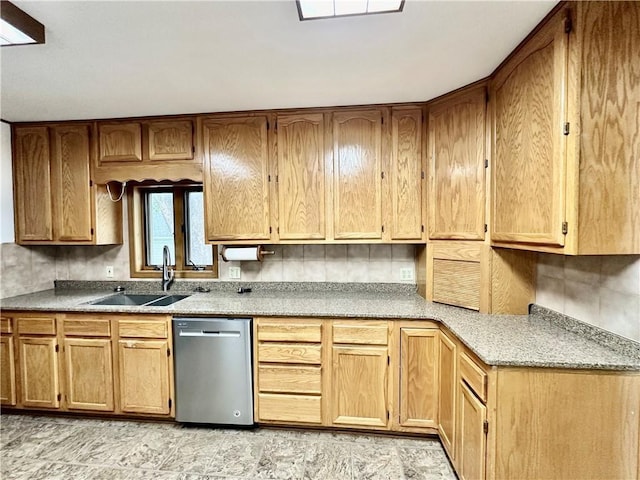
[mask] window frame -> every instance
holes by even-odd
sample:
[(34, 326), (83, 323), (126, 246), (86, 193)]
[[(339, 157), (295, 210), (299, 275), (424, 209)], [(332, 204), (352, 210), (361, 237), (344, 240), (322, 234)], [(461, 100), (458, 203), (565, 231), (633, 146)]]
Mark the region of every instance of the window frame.
[(169, 183), (165, 182), (140, 182), (131, 185), (127, 193), (129, 229), (128, 234), (130, 254), (130, 277), (135, 278), (161, 278), (161, 271), (154, 266), (147, 265), (147, 232), (146, 213), (147, 209), (145, 191), (154, 190), (173, 193), (174, 218), (174, 238), (175, 256), (172, 260), (175, 278), (207, 279), (218, 278), (218, 260), (217, 249), (216, 245), (211, 245), (213, 264), (199, 271), (190, 265), (185, 265), (187, 240), (185, 212), (185, 203), (187, 191), (202, 191), (202, 184), (190, 182)]

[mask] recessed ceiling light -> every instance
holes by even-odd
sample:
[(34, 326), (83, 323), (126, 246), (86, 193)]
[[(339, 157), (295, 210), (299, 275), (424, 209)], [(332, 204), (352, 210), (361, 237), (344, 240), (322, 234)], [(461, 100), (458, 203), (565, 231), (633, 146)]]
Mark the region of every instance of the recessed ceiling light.
[(27, 44), (40, 44), (45, 43), (45, 37), (44, 26), (39, 22), (17, 7), (8, 1), (2, 0), (0, 3), (0, 45), (5, 46)]
[(300, 20), (305, 20), (325, 18), (383, 13), (402, 12), (405, 0), (296, 0)]

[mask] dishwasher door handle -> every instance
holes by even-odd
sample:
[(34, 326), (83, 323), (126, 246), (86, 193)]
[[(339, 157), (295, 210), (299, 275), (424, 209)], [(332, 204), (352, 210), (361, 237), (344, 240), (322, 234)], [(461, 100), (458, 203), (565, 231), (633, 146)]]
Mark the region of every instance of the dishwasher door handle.
[(240, 337), (240, 331), (205, 331), (201, 330), (199, 331), (180, 331), (179, 334), (180, 337), (228, 337), (226, 338), (233, 337)]

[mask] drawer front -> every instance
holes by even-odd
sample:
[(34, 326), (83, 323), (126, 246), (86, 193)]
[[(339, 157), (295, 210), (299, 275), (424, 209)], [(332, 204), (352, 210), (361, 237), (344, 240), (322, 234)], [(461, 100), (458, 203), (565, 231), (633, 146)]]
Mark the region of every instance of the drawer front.
[(479, 262), (434, 259), (433, 292), (433, 300), (437, 302), (464, 307), (470, 309), (479, 310), (480, 304), (480, 294), (481, 266)]
[(258, 388), (260, 392), (298, 393), (311, 394), (321, 394), (321, 368), (313, 366), (290, 366), (268, 365), (259, 365), (258, 374), (259, 383)]
[(321, 364), (321, 346), (313, 344), (285, 344), (267, 343), (258, 345), (258, 362), (281, 363)]
[(118, 320), (120, 338), (121, 337), (138, 338), (168, 338), (168, 328), (166, 320)]
[(336, 321), (333, 325), (333, 343), (352, 344), (379, 345), (387, 345), (388, 341), (388, 324), (386, 321), (366, 322), (367, 321), (345, 323)]
[(56, 326), (55, 317), (50, 317), (44, 316), (42, 317), (16, 317), (18, 332), (21, 335), (25, 334), (48, 335), (56, 335)]
[(460, 357), (460, 366), (459, 364), (461, 378), (465, 381), (470, 388), (482, 401), (486, 402), (487, 398), (487, 376), (485, 371), (479, 366), (467, 355), (463, 352), (461, 352)]
[(302, 319), (293, 319), (286, 322), (274, 322), (267, 320), (260, 320), (258, 324), (258, 341), (305, 342), (321, 343), (322, 324), (320, 321), (311, 323)]
[(0, 333), (12, 333), (13, 330), (12, 325), (11, 319), (7, 317), (0, 317)]
[(111, 330), (110, 321), (106, 319), (85, 319), (87, 320), (65, 318), (63, 322), (65, 336), (86, 336), (109, 337), (111, 334)]
[(315, 396), (288, 395), (270, 394), (261, 394), (258, 395), (259, 408), (258, 406), (258, 421), (272, 421), (295, 422), (321, 424), (321, 396)]

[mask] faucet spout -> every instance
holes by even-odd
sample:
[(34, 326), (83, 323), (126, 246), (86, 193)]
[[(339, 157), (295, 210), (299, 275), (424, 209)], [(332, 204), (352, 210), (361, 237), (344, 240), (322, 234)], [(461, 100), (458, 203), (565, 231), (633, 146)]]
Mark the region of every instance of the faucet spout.
[(162, 256), (163, 260), (162, 269), (162, 291), (167, 292), (170, 285), (174, 279), (174, 272), (170, 265), (171, 265), (170, 251), (166, 244), (163, 248), (163, 252)]

